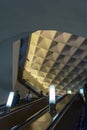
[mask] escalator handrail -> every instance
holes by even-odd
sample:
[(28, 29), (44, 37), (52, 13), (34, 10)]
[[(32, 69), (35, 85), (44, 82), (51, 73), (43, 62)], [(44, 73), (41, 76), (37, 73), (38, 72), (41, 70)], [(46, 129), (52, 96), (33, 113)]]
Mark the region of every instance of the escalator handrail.
[(61, 111), (61, 112), (56, 115), (56, 117), (51, 123), (48, 127), (47, 130), (53, 130), (57, 124), (63, 116), (69, 109), (73, 103), (77, 98), (79, 95), (80, 94), (75, 94), (75, 95), (65, 106)]
[[(24, 122), (17, 125), (11, 128), (11, 130), (17, 130), (21, 128), (22, 130), (22, 126), (23, 127), (29, 123), (33, 122), (35, 120), (41, 116), (42, 115), (49, 110), (49, 105), (47, 105), (47, 106), (37, 113), (35, 114), (31, 117), (24, 121)], [(67, 96), (69, 94), (65, 94), (65, 95), (58, 99), (57, 102), (57, 103)]]
[(29, 102), (28, 104), (21, 106), (23, 107), (17, 108), (17, 109), (5, 114), (6, 115), (2, 115), (0, 118), (1, 119), (12, 114), (22, 110), (25, 109), (30, 106), (37, 102), (38, 102), (43, 99), (47, 98), (48, 97), (43, 97), (41, 98), (40, 98), (32, 102)]
[(38, 112), (36, 113), (32, 116), (26, 120), (22, 123), (19, 124), (11, 128), (10, 130), (17, 130), (25, 126), (26, 125), (28, 124), (26, 123), (31, 123), (32, 122), (36, 119), (38, 118), (46, 112), (48, 111), (48, 104), (46, 107), (42, 109)]

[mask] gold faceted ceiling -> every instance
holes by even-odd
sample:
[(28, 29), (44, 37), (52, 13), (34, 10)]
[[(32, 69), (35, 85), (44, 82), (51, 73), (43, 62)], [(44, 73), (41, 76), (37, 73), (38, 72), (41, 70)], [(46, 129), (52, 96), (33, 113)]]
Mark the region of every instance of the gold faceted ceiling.
[(73, 93), (74, 92), (78, 91), (79, 88), (82, 87), (86, 80), (87, 76), (87, 39), (83, 37), (77, 36), (70, 33), (63, 32), (52, 30), (39, 30), (41, 31), (37, 31), (31, 34), (28, 45), (26, 61), (25, 63), (23, 75), (23, 79), (30, 82), (34, 86), (40, 89), (40, 88), (45, 92), (46, 92), (50, 85), (53, 84), (55, 85), (57, 94), (58, 93), (65, 93), (67, 89), (71, 89)]

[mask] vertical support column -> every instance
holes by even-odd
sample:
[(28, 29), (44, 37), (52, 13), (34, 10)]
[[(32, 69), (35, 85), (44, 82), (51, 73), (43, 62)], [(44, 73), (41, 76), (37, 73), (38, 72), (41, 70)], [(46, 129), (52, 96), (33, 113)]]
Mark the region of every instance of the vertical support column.
[(9, 38), (8, 40), (4, 40), (4, 41), (0, 43), (0, 104), (5, 104), (6, 103), (9, 92), (10, 91), (12, 90), (12, 42)]
[(54, 117), (56, 113), (56, 99), (55, 90), (55, 86), (54, 85), (50, 85), (49, 96), (49, 111), (52, 117)]
[(13, 90), (15, 90), (16, 82), (17, 82), (18, 68), (19, 57), (20, 45), (20, 40), (16, 40), (18, 41), (13, 42), (13, 59), (12, 57), (13, 61), (13, 66), (12, 67), (13, 69), (12, 72), (13, 70), (12, 75), (13, 73), (12, 77), (13, 75), (12, 82)]

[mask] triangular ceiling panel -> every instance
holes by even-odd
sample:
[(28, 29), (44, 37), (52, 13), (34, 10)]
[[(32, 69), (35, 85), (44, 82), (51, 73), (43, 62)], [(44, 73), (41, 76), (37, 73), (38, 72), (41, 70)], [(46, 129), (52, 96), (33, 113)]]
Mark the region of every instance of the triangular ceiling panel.
[(41, 38), (40, 36), (40, 39), (38, 43), (38, 47), (48, 50), (51, 44), (51, 40), (46, 38)]
[(55, 46), (54, 46), (49, 50), (53, 52), (59, 53), (59, 50), (57, 45)]
[(64, 44), (64, 40), (63, 33), (59, 31), (58, 31), (55, 36), (54, 40), (58, 42), (63, 42)]
[(40, 48), (40, 50), (39, 48), (35, 54), (35, 56), (37, 56), (43, 58), (46, 56), (47, 52), (45, 49)]
[(52, 61), (56, 61), (55, 57), (56, 58), (52, 53), (51, 55), (47, 57), (47, 59)]
[(51, 39), (53, 39), (57, 31), (53, 31), (49, 30), (51, 31), (47, 30), (45, 30), (41, 32), (41, 35), (44, 37)]
[(34, 55), (33, 62), (39, 64), (40, 66), (43, 62), (43, 58), (35, 56)]

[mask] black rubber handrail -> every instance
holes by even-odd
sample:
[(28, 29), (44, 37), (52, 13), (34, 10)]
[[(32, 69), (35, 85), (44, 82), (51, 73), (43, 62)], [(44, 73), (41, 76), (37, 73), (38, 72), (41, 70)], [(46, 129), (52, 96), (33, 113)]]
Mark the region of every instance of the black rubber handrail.
[(5, 115), (0, 116), (0, 119), (5, 117), (11, 114), (24, 109), (37, 102), (47, 97), (43, 97), (38, 99), (37, 99), (34, 101), (28, 103), (20, 107), (15, 110), (13, 110), (7, 113), (5, 113)]
[[(22, 127), (26, 127), (24, 126), (32, 122), (37, 119), (49, 110), (49, 105), (47, 105), (46, 108), (42, 109), (42, 110), (35, 114), (27, 120), (22, 123), (15, 126), (10, 129), (13, 130), (18, 130), (24, 128)], [(66, 97), (68, 94), (65, 95), (61, 97), (62, 98), (57, 99), (57, 103)]]
[[(32, 104), (31, 102), (31, 105), (29, 105), (26, 107), (20, 110), (15, 111), (17, 112), (12, 112), (8, 115), (4, 116), (0, 118), (0, 128), (1, 130), (4, 129), (9, 130), (14, 126), (19, 123), (20, 123), (24, 122), (27, 118), (33, 115), (37, 112), (41, 110), (43, 108), (48, 105), (48, 97), (43, 97), (45, 98), (40, 98), (39, 101), (36, 102)], [(17, 117), (17, 121), (16, 119)], [(9, 121), (10, 119), (10, 123)]]
[(18, 130), (23, 128), (24, 126), (25, 128), (25, 124), (26, 125), (33, 122), (33, 121), (37, 119), (41, 116), (48, 111), (49, 108), (48, 105), (47, 106), (38, 112), (36, 113), (32, 116), (22, 123), (15, 126), (10, 129), (11, 130)]
[[(4, 111), (2, 112), (4, 113), (0, 114), (0, 117), (2, 117), (9, 114), (10, 113), (22, 108), (29, 104), (29, 102), (25, 102), (25, 104), (21, 104), (21, 103), (18, 105), (14, 107), (9, 108), (9, 111), (7, 111), (8, 107), (7, 109), (6, 104), (4, 104), (0, 107), (0, 111)], [(20, 102), (21, 102), (26, 99), (21, 99)]]
[(56, 115), (56, 117), (51, 123), (46, 130), (53, 130), (57, 124), (63, 116), (69, 109), (72, 105), (73, 103), (77, 98), (80, 94), (76, 94), (70, 101), (70, 102), (66, 104), (66, 105), (61, 111), (61, 112)]

